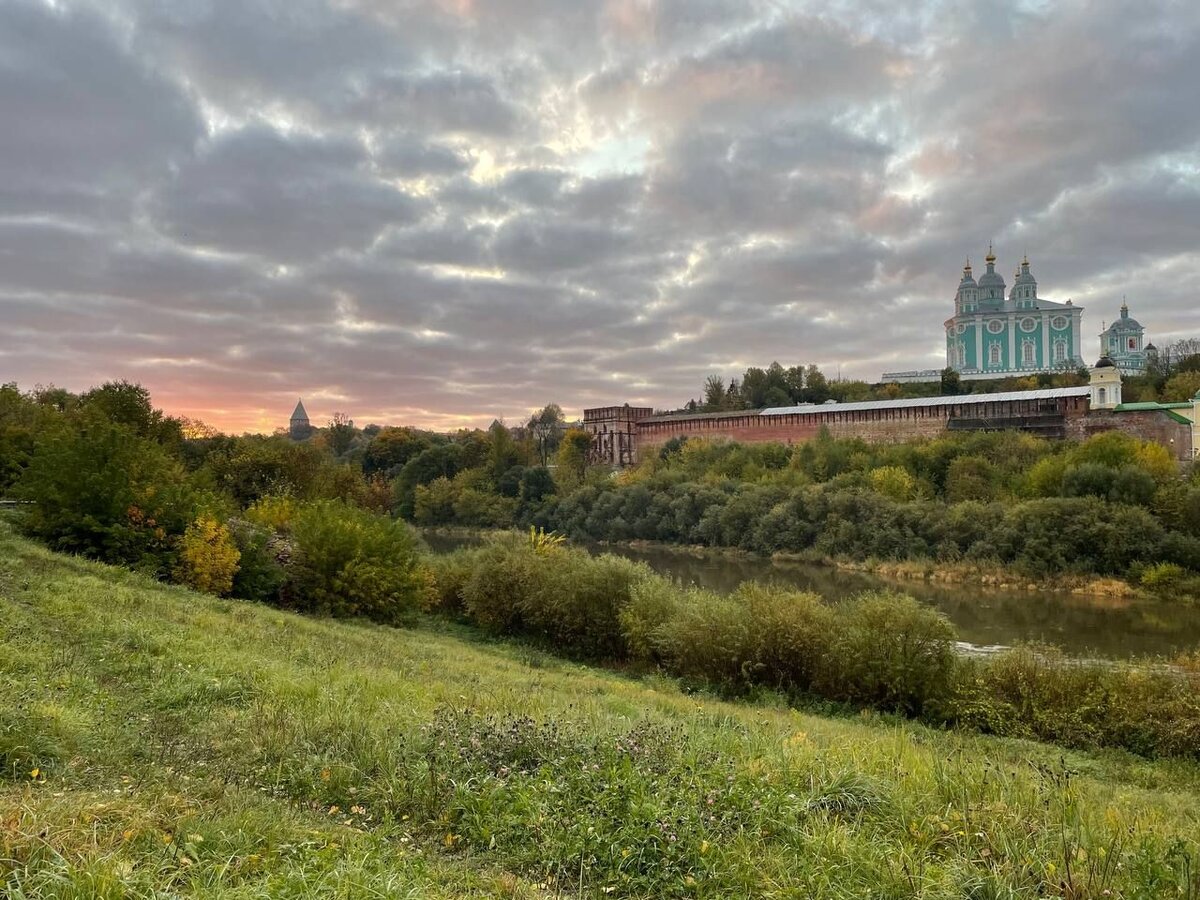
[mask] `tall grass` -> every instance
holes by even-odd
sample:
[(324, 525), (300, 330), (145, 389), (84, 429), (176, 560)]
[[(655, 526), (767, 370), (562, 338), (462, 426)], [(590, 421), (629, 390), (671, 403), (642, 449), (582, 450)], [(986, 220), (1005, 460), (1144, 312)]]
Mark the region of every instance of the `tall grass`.
[(0, 531), (0, 806), (0, 893), (10, 897), (322, 897), (392, 896), (625, 897), (1200, 897), (1195, 861), (1200, 853), (1200, 766), (1180, 760), (1152, 763), (1122, 755), (1062, 752), (1041, 745), (934, 730), (893, 718), (829, 719), (797, 713), (784, 703), (733, 704), (682, 692), (660, 677), (643, 681), (568, 663), (530, 665), (527, 648), (502, 642), (480, 643), (448, 626), (399, 630), (358, 622), (320, 620), (162, 586), (124, 571), (54, 555)]

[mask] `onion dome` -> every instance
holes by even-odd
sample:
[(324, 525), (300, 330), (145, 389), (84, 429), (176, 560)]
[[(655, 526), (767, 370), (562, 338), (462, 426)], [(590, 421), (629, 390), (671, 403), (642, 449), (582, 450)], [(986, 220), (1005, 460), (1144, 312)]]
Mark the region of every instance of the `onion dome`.
[(1099, 358), (1099, 359), (1093, 368), (1099, 369), (1102, 368), (1115, 368), (1115, 363), (1106, 355)]
[(996, 257), (989, 243), (989, 250), (985, 260), (987, 267), (986, 272), (979, 277), (978, 285), (982, 288), (986, 287), (999, 288), (1002, 292), (1005, 287), (1005, 282), (1003, 278), (995, 269)]
[(1036, 280), (1031, 273), (1030, 266), (1027, 256), (1025, 256), (1021, 263), (1015, 278), (1014, 285), (1031, 285), (1036, 284)]
[(960, 287), (972, 287), (977, 286), (972, 274), (972, 268), (968, 257), (963, 269), (962, 279), (960, 283)]

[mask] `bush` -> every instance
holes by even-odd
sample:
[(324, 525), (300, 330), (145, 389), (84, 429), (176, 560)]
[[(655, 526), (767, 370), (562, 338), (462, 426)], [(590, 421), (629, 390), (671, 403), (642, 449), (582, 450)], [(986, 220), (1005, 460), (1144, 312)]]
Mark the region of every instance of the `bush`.
[(222, 595), (231, 591), (241, 555), (228, 528), (212, 516), (202, 515), (187, 527), (181, 540), (174, 576), (176, 581), (198, 591)]
[(426, 567), (432, 579), (432, 590), (427, 598), (426, 611), (454, 617), (460, 617), (464, 613), (463, 590), (479, 563), (480, 551), (473, 549), (431, 556), (426, 561)]
[(895, 501), (904, 501), (912, 499), (915, 495), (916, 485), (915, 480), (909, 472), (902, 468), (895, 466), (884, 466), (870, 471), (869, 480), (872, 490)]
[(175, 567), (175, 544), (193, 519), (196, 502), (180, 464), (155, 441), (135, 435), (128, 427), (115, 425), (93, 414), (84, 418), (78, 430), (64, 427), (51, 430), (42, 440), (14, 488), (17, 496), (35, 502), (22, 521), (26, 530), (59, 551), (82, 554), (109, 562), (129, 565), (162, 577)]
[(731, 598), (719, 596), (710, 592), (696, 590), (689, 592), (686, 603), (678, 603), (672, 616), (664, 621), (657, 630), (657, 649), (671, 673), (696, 683), (707, 683), (736, 690), (743, 690), (753, 682), (754, 633), (742, 605)]
[(1200, 756), (1200, 692), (1193, 676), (1131, 665), (1114, 666), (1069, 660), (1051, 648), (1017, 648), (992, 659), (962, 663), (950, 716), (954, 721), (991, 733), (1030, 737), (1081, 748), (1114, 746), (1147, 756)]
[(551, 641), (556, 646), (583, 657), (613, 659), (626, 657), (628, 652), (621, 627), (620, 612), (631, 600), (634, 585), (653, 576), (648, 566), (609, 554), (593, 558), (581, 550), (562, 549), (541, 557), (532, 589), (521, 602), (522, 619), (528, 632)]
[(839, 626), (834, 611), (816, 594), (798, 591), (779, 585), (746, 582), (735, 591), (733, 598), (742, 604), (754, 638), (750, 661), (750, 672), (756, 682), (778, 689), (806, 692), (811, 690), (829, 666), (829, 639)]
[(955, 667), (954, 629), (945, 616), (904, 595), (884, 592), (869, 592), (851, 600), (840, 610), (839, 620), (831, 641), (830, 671), (826, 673), (825, 688), (833, 698), (865, 703), (914, 715), (926, 712), (930, 705), (948, 696)]
[(404, 524), (338, 501), (323, 501), (303, 507), (293, 522), (292, 533), (295, 554), (288, 571), (287, 596), (290, 604), (303, 611), (340, 617), (362, 615), (380, 622), (396, 624), (408, 621), (419, 607), (425, 583), (418, 567), (412, 536)]
[(633, 659), (657, 664), (665, 661), (664, 626), (676, 616), (680, 607), (688, 604), (693, 592), (684, 590), (666, 578), (659, 576), (652, 576), (641, 580), (633, 585), (629, 602), (619, 612), (619, 622), (626, 646)]
[(495, 541), (483, 549), (475, 559), (475, 567), (460, 589), (460, 596), (469, 619), (484, 629), (496, 634), (514, 634), (520, 630), (522, 623), (522, 609), (525, 599), (531, 591), (541, 562), (537, 553), (514, 538), (505, 538)]
[(463, 582), (460, 592), (469, 618), (496, 633), (521, 633), (545, 639), (567, 653), (590, 658), (623, 658), (628, 654), (621, 626), (620, 612), (631, 600), (635, 584), (652, 576), (647, 566), (609, 555), (590, 557), (585, 551), (561, 547), (555, 542), (522, 541), (510, 537), (493, 543), (476, 557), (476, 570)]
[(230, 594), (240, 599), (275, 604), (280, 600), (280, 591), (285, 579), (284, 569), (277, 558), (272, 546), (274, 532), (243, 519), (233, 519), (227, 525), (239, 555), (238, 567), (234, 575)]

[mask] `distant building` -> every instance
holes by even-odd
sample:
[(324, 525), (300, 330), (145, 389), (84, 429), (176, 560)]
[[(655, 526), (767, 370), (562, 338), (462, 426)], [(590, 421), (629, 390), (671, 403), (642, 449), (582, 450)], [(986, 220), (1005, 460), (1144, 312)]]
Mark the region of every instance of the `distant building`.
[(996, 256), (989, 246), (985, 273), (975, 280), (968, 260), (955, 296), (955, 315), (945, 322), (947, 366), (964, 376), (1003, 377), (1076, 369), (1083, 365), (1081, 350), (1081, 307), (1041, 298), (1027, 258), (1023, 259), (1016, 273), (1013, 285), (1007, 292), (1004, 279), (995, 269)]
[(1146, 367), (1148, 354), (1155, 350), (1152, 344), (1144, 344), (1144, 328), (1137, 320), (1130, 317), (1127, 303), (1123, 302), (1120, 311), (1120, 316), (1100, 334), (1100, 348), (1101, 354), (1108, 357), (1125, 375), (1136, 375), (1142, 373)]
[[(975, 281), (969, 259), (964, 267), (954, 299), (955, 313), (945, 324), (946, 367), (956, 370), (962, 380), (982, 380), (1078, 369), (1084, 365), (1081, 347), (1081, 317), (1083, 309), (1070, 302), (1060, 303), (1039, 297), (1037, 281), (1032, 274), (1028, 258), (1023, 258), (1010, 289), (995, 268), (996, 256), (989, 245), (985, 272)], [(940, 369), (882, 373), (881, 381), (903, 383), (939, 381)]]
[(297, 404), (291, 416), (289, 426), (289, 435), (292, 439), (297, 441), (304, 440), (311, 436), (313, 430), (307, 413), (303, 405), (302, 400), (298, 400)]

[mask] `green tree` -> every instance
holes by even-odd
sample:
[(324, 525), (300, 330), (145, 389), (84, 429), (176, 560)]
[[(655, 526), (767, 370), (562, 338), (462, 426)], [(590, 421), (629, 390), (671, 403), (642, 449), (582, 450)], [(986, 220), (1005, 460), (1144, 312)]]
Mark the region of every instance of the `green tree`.
[(410, 427), (388, 427), (382, 429), (371, 439), (366, 448), (362, 464), (364, 475), (383, 474), (393, 478), (404, 464), (434, 443), (434, 439), (432, 435)]
[(582, 482), (588, 466), (593, 435), (585, 431), (573, 428), (564, 435), (556, 455), (556, 461), (558, 468), (558, 480), (565, 485), (574, 487)]
[(528, 423), (528, 427), (533, 438), (542, 466), (546, 465), (550, 455), (556, 450), (563, 429), (564, 417), (561, 409), (556, 403), (550, 403), (532, 415)]
[(15, 486), (14, 494), (35, 503), (23, 519), (24, 528), (57, 550), (89, 556), (167, 574), (174, 560), (174, 544), (192, 519), (196, 503), (182, 467), (161, 445), (107, 419), (99, 410), (85, 412), (78, 428), (56, 429), (43, 437)]
[(950, 367), (946, 367), (941, 371), (940, 378), (940, 392), (942, 396), (955, 396), (961, 393), (961, 378), (958, 372), (954, 369)]
[(1184, 402), (1193, 399), (1200, 390), (1200, 371), (1181, 371), (1169, 378), (1163, 388), (1162, 397), (1163, 402)]
[(141, 385), (122, 380), (108, 382), (81, 395), (79, 403), (84, 409), (97, 411), (111, 422), (128, 427), (139, 436), (175, 447), (181, 443), (183, 437), (181, 425), (178, 421), (167, 417), (152, 405), (149, 391)]
[(335, 457), (340, 457), (348, 451), (356, 435), (356, 430), (353, 422), (345, 412), (335, 412), (327, 427), (327, 437), (329, 448)]
[(726, 389), (723, 379), (718, 375), (709, 375), (705, 382), (703, 393), (703, 407), (705, 411), (718, 411), (724, 408), (726, 397)]
[(811, 365), (807, 368), (805, 376), (804, 401), (818, 404), (823, 403), (831, 397), (828, 381), (816, 365)]

